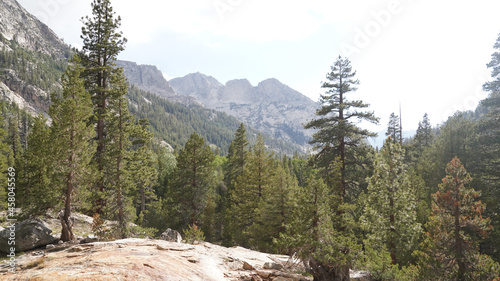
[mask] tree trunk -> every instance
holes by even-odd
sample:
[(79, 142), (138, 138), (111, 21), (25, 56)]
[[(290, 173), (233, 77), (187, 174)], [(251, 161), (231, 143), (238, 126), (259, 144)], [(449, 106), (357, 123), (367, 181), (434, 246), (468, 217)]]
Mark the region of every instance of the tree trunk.
[(322, 264), (311, 260), (309, 263), (309, 271), (313, 276), (313, 281), (350, 281), (349, 266), (334, 267), (327, 265)]
[[(458, 266), (458, 280), (465, 280), (466, 268), (463, 252), (463, 243), (462, 239), (460, 235), (460, 214), (459, 203), (458, 198), (457, 198), (455, 204), (454, 216), (455, 218), (454, 226), (455, 245), (455, 256)], [(458, 187), (455, 193), (456, 195), (456, 197), (458, 197)]]

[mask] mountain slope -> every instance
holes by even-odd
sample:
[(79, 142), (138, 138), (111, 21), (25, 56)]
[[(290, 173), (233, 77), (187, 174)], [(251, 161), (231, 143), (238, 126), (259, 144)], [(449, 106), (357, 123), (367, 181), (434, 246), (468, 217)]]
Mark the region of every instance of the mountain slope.
[(276, 79), (268, 79), (261, 82), (255, 87), (246, 79), (231, 80), (224, 85), (212, 77), (199, 73), (193, 73), (180, 78), (173, 79), (168, 82), (178, 94), (194, 97), (207, 107), (221, 111), (231, 115), (265, 133), (291, 141), (304, 146), (314, 131), (303, 129), (303, 123), (314, 118), (317, 104), (300, 93), (283, 84)]
[[(46, 55), (57, 56), (58, 58), (67, 57), (69, 53), (70, 49), (49, 27), (41, 22), (35, 17), (27, 12), (16, 0), (2, 0), (0, 3), (0, 34), (7, 40), (13, 40), (15, 41), (26, 50), (40, 52)], [(3, 46), (0, 43), (0, 48)]]
[(44, 24), (30, 14), (14, 0), (1, 0), (0, 5), (0, 98), (16, 104), (21, 108), (25, 109), (34, 115), (47, 112), (50, 102), (49, 93), (60, 89), (60, 78), (67, 64), (67, 59), (71, 53), (70, 47), (66, 45)]
[[(27, 12), (14, 0), (0, 1), (0, 99), (13, 103), (34, 115), (41, 114), (47, 114), (50, 103), (50, 97), (49, 93), (61, 90), (60, 78), (67, 66), (67, 60), (72, 54), (70, 47), (64, 44), (49, 28)], [(132, 62), (117, 62), (123, 66), (125, 74), (130, 71), (127, 79), (138, 87), (131, 87), (128, 96), (130, 109), (138, 119), (147, 118), (151, 124), (150, 128), (155, 134), (155, 138), (166, 141), (176, 148), (184, 145), (191, 133), (196, 132), (203, 137), (213, 148), (217, 147), (222, 154), (226, 153), (234, 134), (241, 122), (235, 118), (224, 113), (202, 107), (194, 98), (176, 94), (157, 68), (153, 66), (140, 66)], [(301, 151), (300, 146), (265, 135), (266, 142), (271, 150), (281, 153), (293, 154), (296, 150)], [(247, 127), (250, 141), (254, 139), (259, 132)], [(171, 102), (182, 101), (184, 104)]]

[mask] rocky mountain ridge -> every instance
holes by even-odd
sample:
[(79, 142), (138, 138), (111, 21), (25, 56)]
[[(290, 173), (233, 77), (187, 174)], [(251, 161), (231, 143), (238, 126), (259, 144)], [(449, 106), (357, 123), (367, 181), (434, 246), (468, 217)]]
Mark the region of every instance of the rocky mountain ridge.
[(310, 99), (274, 78), (267, 79), (254, 86), (246, 79), (237, 79), (228, 81), (225, 85), (221, 83), (213, 77), (199, 73), (194, 73), (167, 81), (156, 66), (140, 65), (132, 62), (118, 61), (116, 65), (123, 67), (125, 75), (129, 82), (142, 89), (174, 101), (189, 105), (198, 105), (226, 113), (232, 116), (262, 132), (272, 136), (294, 142), (300, 145), (305, 146), (312, 135), (314, 130), (304, 130), (303, 124), (315, 118), (315, 113), (318, 105)]
[(124, 72), (125, 77), (127, 77), (128, 82), (145, 91), (157, 94), (159, 96), (175, 102), (181, 103), (189, 106), (192, 105), (202, 106), (203, 105), (194, 98), (177, 94), (164, 77), (161, 71), (156, 66), (150, 65), (138, 65), (137, 63), (128, 61), (118, 60), (116, 63), (117, 67), (122, 67)]
[(303, 124), (315, 118), (315, 113), (318, 105), (310, 99), (274, 78), (267, 79), (254, 86), (246, 79), (230, 80), (224, 85), (212, 77), (199, 73), (193, 73), (180, 78), (174, 78), (168, 82), (178, 94), (194, 97), (206, 107), (224, 112), (235, 117), (261, 131), (271, 135), (293, 141), (304, 146), (312, 135), (313, 131), (304, 129)]

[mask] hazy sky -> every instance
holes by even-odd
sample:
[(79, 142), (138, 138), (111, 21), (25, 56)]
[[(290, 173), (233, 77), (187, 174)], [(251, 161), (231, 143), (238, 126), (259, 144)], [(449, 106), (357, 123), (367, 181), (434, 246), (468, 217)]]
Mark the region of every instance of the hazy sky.
[[(267, 78), (274, 77), (316, 101), (323, 91), (320, 86), (335, 59), (340, 55), (349, 57), (360, 81), (359, 90), (349, 98), (364, 100), (381, 120), (379, 127), (369, 127), (376, 131), (385, 130), (390, 112), (398, 112), (400, 101), (403, 109), (403, 128), (407, 130), (416, 128), (423, 115), (427, 112), (433, 125), (439, 124), (456, 111), (473, 109), (486, 94), (481, 91), (482, 84), (490, 78), (490, 72), (486, 67), (493, 52), (493, 45), (500, 31), (500, 1), (402, 0), (300, 0), (175, 0), (116, 0), (111, 2), (122, 19), (122, 30), (128, 41), (125, 51), (120, 55), (120, 59), (155, 65), (169, 78), (180, 77), (193, 72), (199, 72), (210, 75), (224, 83), (232, 79), (246, 78), (254, 85)], [(66, 42), (75, 46), (81, 45), (80, 34), (82, 25), (80, 18), (91, 13), (89, 0), (17, 0), (30, 12), (47, 24)]]

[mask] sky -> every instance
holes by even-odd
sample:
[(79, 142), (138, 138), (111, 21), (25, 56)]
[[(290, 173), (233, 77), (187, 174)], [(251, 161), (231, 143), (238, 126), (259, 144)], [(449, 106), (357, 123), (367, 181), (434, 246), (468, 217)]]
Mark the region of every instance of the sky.
[[(275, 78), (317, 102), (324, 90), (320, 87), (335, 60), (340, 56), (350, 58), (360, 84), (356, 92), (349, 94), (348, 99), (360, 99), (369, 104), (369, 108), (380, 120), (379, 125), (361, 124), (376, 132), (386, 129), (390, 113), (398, 113), (401, 104), (403, 130), (415, 130), (424, 114), (428, 113), (431, 123), (438, 126), (457, 110), (472, 110), (488, 94), (482, 91), (483, 83), (490, 80), (490, 71), (486, 66), (494, 51), (493, 46), (500, 32), (500, 1), (494, 0), (465, 1), (395, 0), (215, 0), (111, 0), (114, 10), (122, 19), (121, 31), (128, 40), (125, 50), (119, 55), (119, 59), (157, 66), (168, 79), (185, 76), (190, 73), (199, 72), (212, 76), (223, 83), (233, 79), (247, 78), (254, 86), (268, 78)], [(77, 47), (81, 45), (81, 17), (91, 14), (90, 0), (17, 0), (20, 4), (46, 24), (67, 43)]]

